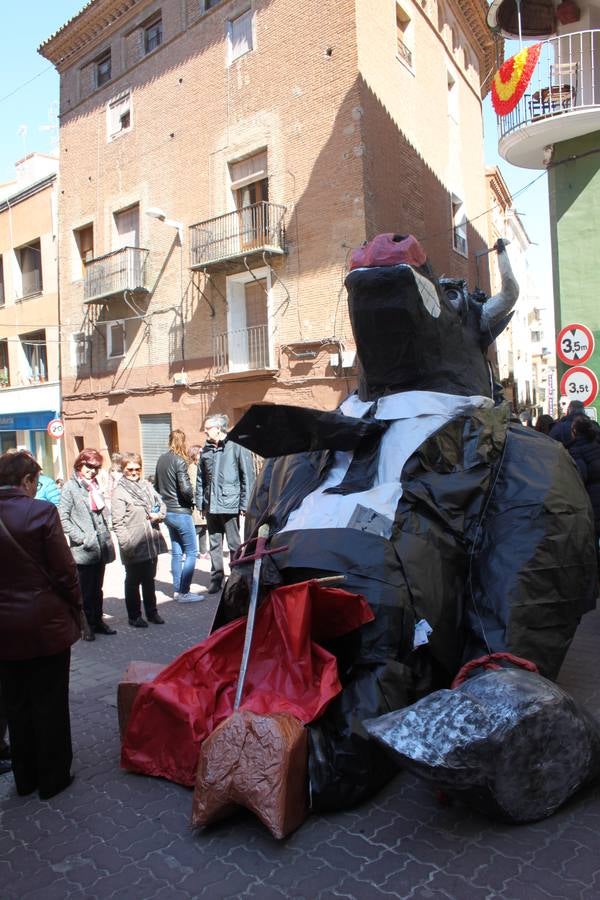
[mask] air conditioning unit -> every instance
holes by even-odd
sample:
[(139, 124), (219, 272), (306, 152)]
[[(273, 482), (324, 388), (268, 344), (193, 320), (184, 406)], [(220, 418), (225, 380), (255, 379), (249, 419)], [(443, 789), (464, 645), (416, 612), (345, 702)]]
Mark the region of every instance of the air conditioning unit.
[(341, 362), (339, 353), (332, 353), (329, 358), (330, 366), (335, 367), (339, 367), (341, 363), (341, 368), (346, 369), (352, 368), (355, 364), (356, 352), (352, 350), (344, 350), (341, 354)]
[(182, 371), (173, 374), (173, 383), (176, 385), (183, 386), (188, 384), (188, 375), (186, 371)]

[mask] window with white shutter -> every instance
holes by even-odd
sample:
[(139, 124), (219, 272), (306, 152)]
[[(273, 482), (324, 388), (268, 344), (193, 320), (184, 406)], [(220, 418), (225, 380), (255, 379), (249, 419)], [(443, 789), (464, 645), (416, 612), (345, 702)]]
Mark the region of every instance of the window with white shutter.
[(252, 11), (250, 9), (228, 22), (228, 63), (230, 64), (240, 57), (253, 49)]
[(126, 91), (109, 101), (107, 108), (107, 136), (108, 142), (131, 130), (132, 126), (132, 101), (130, 91)]

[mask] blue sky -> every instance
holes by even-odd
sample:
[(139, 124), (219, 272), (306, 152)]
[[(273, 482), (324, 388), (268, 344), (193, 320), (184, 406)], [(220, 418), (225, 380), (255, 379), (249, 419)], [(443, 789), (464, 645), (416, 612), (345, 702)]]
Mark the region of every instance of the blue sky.
[[(14, 162), (27, 153), (34, 151), (49, 153), (56, 151), (58, 94), (58, 76), (53, 67), (37, 53), (37, 47), (85, 5), (85, 0), (28, 0), (26, 16), (18, 4), (6, 4), (0, 41), (0, 115), (1, 129), (0, 152), (0, 181), (10, 180), (14, 174)], [(530, 250), (530, 266), (540, 279), (542, 299), (549, 289), (550, 258), (547, 189), (545, 176), (517, 197), (515, 203), (531, 241), (538, 245)], [(533, 170), (522, 170), (508, 165), (498, 157), (496, 123), (489, 95), (484, 102), (485, 156), (487, 165), (499, 164), (503, 175), (513, 195), (540, 174)]]
[(85, 5), (79, 0), (31, 0), (26, 6), (21, 7), (19, 3), (6, 3), (3, 12), (3, 24), (0, 40), (0, 115), (1, 131), (0, 152), (0, 182), (14, 177), (14, 162), (28, 152), (53, 152), (53, 131), (40, 130), (41, 126), (57, 125), (56, 115), (58, 104), (58, 75), (51, 65), (37, 53), (37, 47)]

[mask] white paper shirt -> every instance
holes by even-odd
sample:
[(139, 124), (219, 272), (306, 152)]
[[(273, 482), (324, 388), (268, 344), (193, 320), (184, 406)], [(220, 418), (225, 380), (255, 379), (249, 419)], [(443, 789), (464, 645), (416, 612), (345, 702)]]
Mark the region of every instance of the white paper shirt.
[(326, 488), (339, 485), (348, 470), (352, 456), (350, 451), (335, 451), (333, 464), (321, 485), (304, 499), (299, 507), (291, 513), (282, 531), (306, 529), (346, 527), (358, 503), (393, 520), (398, 502), (402, 495), (400, 475), (407, 460), (426, 439), (453, 418), (471, 413), (475, 409), (493, 407), (493, 400), (480, 396), (465, 397), (434, 392), (410, 391), (385, 396), (375, 401), (361, 401), (355, 393), (343, 402), (340, 409), (344, 415), (360, 418), (376, 402), (375, 418), (392, 422), (383, 435), (375, 483), (369, 490), (348, 495), (324, 494)]

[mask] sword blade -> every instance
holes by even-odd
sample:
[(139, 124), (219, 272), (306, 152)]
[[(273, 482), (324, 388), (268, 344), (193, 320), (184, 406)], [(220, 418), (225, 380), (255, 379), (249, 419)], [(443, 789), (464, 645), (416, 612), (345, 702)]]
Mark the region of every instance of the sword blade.
[[(234, 711), (238, 709), (240, 705), (246, 677), (252, 642), (260, 581), (260, 574), (262, 563), (262, 556), (258, 556), (254, 563), (250, 598), (240, 670), (234, 704)], [(261, 526), (258, 535), (258, 540), (266, 541), (269, 529), (268, 526)], [(261, 546), (257, 541), (257, 548)]]

